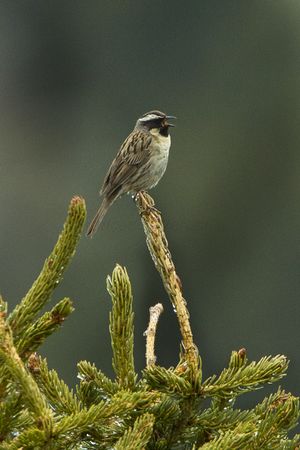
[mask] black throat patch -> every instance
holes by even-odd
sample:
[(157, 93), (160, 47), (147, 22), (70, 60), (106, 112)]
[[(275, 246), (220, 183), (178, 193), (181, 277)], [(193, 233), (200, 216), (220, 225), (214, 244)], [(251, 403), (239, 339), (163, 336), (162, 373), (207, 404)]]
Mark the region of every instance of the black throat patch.
[(168, 137), (169, 135), (169, 126), (162, 126), (164, 127), (160, 127), (159, 134), (165, 137)]

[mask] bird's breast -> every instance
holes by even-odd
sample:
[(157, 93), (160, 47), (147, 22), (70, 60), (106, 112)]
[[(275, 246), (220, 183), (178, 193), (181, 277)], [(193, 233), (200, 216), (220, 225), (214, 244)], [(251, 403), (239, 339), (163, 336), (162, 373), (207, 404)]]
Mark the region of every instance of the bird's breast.
[(152, 147), (152, 153), (163, 159), (168, 158), (171, 141), (170, 135), (166, 137), (165, 137), (161, 135), (155, 135), (157, 136), (153, 136)]
[(150, 159), (149, 164), (149, 188), (154, 187), (162, 177), (166, 169), (168, 162), (169, 151), (171, 143), (170, 136), (166, 137), (161, 136), (157, 139), (153, 139)]

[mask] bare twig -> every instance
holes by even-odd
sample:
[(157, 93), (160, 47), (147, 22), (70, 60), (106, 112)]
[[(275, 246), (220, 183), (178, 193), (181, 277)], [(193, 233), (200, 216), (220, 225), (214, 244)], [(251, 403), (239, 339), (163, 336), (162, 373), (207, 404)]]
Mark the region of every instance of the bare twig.
[(160, 212), (155, 207), (154, 201), (148, 193), (141, 192), (136, 195), (135, 199), (142, 221), (146, 237), (147, 245), (156, 268), (161, 276), (165, 289), (168, 294), (178, 318), (183, 343), (184, 357), (193, 374), (196, 374), (199, 367), (199, 360), (198, 351), (193, 341), (193, 337), (189, 319), (189, 313), (187, 307), (186, 301), (183, 296), (181, 282), (176, 272), (169, 248), (162, 221)]
[(149, 324), (147, 329), (144, 334), (146, 337), (146, 363), (147, 367), (155, 365), (156, 359), (154, 348), (155, 348), (155, 342), (156, 332), (158, 321), (160, 316), (163, 311), (163, 306), (160, 302), (154, 306), (149, 308), (150, 315)]

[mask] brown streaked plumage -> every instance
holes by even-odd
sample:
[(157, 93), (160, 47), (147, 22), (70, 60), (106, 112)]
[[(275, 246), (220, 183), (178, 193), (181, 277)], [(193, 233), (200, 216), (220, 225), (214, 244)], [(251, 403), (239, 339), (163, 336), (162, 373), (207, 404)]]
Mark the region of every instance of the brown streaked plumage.
[(128, 193), (136, 194), (137, 192), (150, 189), (155, 186), (163, 175), (167, 166), (169, 150), (171, 144), (169, 132), (169, 127), (174, 126), (168, 122), (168, 119), (176, 118), (156, 110), (148, 112), (138, 119), (134, 129), (125, 140), (107, 172), (100, 194), (103, 196), (103, 200), (87, 231), (87, 235), (92, 237), (96, 231), (107, 211), (114, 201), (123, 194)]

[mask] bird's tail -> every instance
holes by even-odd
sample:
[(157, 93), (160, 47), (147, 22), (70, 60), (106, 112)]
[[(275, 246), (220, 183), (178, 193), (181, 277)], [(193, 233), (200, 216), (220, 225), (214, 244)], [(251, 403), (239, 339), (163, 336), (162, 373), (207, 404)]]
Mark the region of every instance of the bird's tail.
[(106, 198), (104, 198), (95, 216), (89, 226), (87, 232), (87, 236), (92, 237), (96, 232), (106, 213), (109, 207), (110, 207), (114, 200), (110, 200)]

